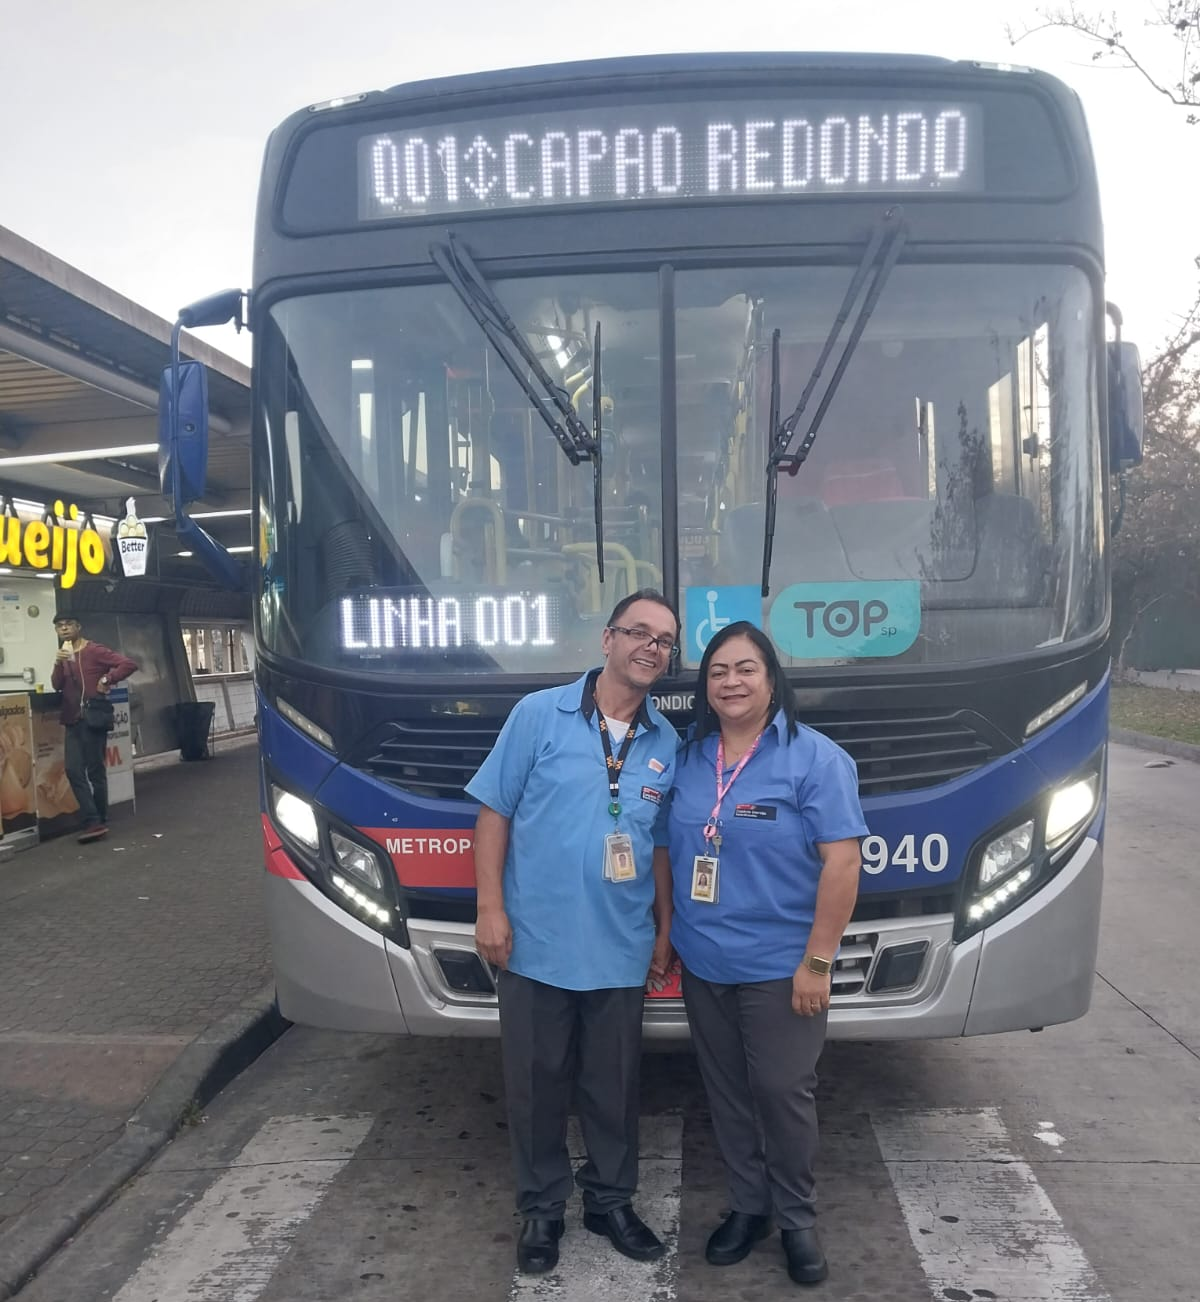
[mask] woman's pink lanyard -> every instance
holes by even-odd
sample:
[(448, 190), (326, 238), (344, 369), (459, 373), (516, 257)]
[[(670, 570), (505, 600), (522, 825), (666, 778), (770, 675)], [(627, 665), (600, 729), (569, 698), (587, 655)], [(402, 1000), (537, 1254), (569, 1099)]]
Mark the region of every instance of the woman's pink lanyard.
[(718, 830), (718, 821), (723, 802), (737, 778), (756, 750), (762, 735), (761, 733), (735, 767), (727, 783), (722, 782), (724, 774), (724, 752), (723, 739), (719, 740), (716, 763), (717, 794), (715, 803), (703, 831), (704, 840), (711, 850), (719, 854), (721, 839)]

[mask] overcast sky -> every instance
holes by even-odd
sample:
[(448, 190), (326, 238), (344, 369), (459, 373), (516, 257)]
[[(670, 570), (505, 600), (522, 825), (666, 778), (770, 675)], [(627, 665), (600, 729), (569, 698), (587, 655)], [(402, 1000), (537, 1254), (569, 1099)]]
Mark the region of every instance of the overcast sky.
[[(1196, 285), (1192, 260), (1200, 251), (1196, 218), (1200, 131), (1132, 73), (1095, 69), (1087, 45), (1057, 33), (1040, 34), (1010, 47), (1004, 23), (1020, 29), (1038, 22), (1036, 4), (974, 5), (968, 0), (775, 0), (612, 0), (572, 5), (559, 0), (442, 0), (209, 0), (195, 5), (149, 0), (5, 0), (0, 41), (0, 223), (168, 319), (184, 303), (220, 288), (248, 284), (257, 175), (267, 134), (298, 107), (340, 95), (448, 73), (611, 55), (694, 50), (874, 50), (1029, 64), (1059, 75), (1080, 92), (1091, 124), (1105, 205), (1109, 294), (1125, 311), (1126, 333), (1147, 351), (1166, 334)], [(1128, 35), (1138, 37), (1151, 3), (1116, 3)], [(211, 343), (244, 358), (246, 350), (229, 332), (207, 331)]]

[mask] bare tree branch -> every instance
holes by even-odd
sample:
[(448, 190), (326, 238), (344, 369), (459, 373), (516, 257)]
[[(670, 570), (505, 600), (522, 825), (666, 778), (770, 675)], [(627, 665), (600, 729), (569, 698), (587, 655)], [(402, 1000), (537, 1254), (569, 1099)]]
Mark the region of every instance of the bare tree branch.
[[(1005, 28), (1010, 44), (1014, 45), (1049, 30), (1071, 30), (1098, 47), (1091, 56), (1094, 63), (1102, 64), (1109, 56), (1125, 61), (1117, 66), (1136, 71), (1153, 89), (1178, 107), (1200, 108), (1200, 0), (1169, 0), (1163, 8), (1150, 8), (1155, 17), (1146, 20), (1145, 26), (1159, 28), (1170, 33), (1180, 46), (1178, 81), (1170, 81), (1152, 68), (1146, 59), (1125, 36), (1114, 13), (1098, 14), (1081, 8), (1073, 2), (1066, 6), (1038, 11), (1042, 21), (1019, 32)], [(1189, 123), (1200, 122), (1197, 114), (1188, 114)]]
[(1128, 644), (1140, 626), (1142, 618), (1149, 609), (1170, 594), (1162, 592), (1137, 607), (1130, 621), (1128, 630), (1122, 640), (1115, 659), (1115, 668), (1118, 675), (1124, 676), (1127, 670), (1125, 659)]

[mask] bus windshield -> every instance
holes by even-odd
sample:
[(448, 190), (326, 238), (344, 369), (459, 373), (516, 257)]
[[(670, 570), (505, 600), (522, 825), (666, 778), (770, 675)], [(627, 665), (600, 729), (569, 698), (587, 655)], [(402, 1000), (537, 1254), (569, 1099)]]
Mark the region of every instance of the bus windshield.
[[(770, 598), (758, 599), (764, 528), (771, 334), (780, 330), (782, 407), (792, 409), (846, 292), (848, 265), (720, 267), (676, 271), (672, 329), (664, 330), (659, 270), (498, 280), (493, 289), (590, 429), (592, 333), (601, 324), (605, 584), (599, 584), (590, 465), (572, 465), (447, 283), (353, 289), (280, 300), (267, 313), (259, 360), (260, 627), (265, 647), (281, 655), (331, 668), (392, 674), (529, 674), (577, 672), (595, 661), (600, 625), (615, 601), (635, 588), (662, 586), (664, 553), (679, 566), (681, 604), (736, 593), (739, 615), (763, 623), (789, 665), (857, 658), (944, 665), (1010, 656), (1079, 639), (1101, 628), (1104, 616), (1104, 532), (1096, 407), (1096, 310), (1087, 276), (1064, 265), (902, 263), (894, 269), (830, 406), (811, 456), (795, 476), (780, 475)], [(911, 637), (837, 652), (795, 636), (796, 591), (806, 583), (849, 595), (883, 584), (912, 593)], [(674, 411), (663, 412), (661, 340), (675, 338)], [(685, 619), (684, 663), (697, 664), (703, 641)], [(664, 493), (677, 504), (678, 535), (663, 537)], [(675, 428), (676, 455), (663, 470), (663, 422)]]

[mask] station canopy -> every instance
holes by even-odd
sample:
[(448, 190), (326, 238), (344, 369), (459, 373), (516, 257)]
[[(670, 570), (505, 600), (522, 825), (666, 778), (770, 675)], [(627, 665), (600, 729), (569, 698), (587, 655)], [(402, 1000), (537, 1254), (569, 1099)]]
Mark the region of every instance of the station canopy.
[[(166, 581), (207, 584), (207, 574), (193, 557), (182, 555), (171, 525), (172, 507), (160, 494), (157, 461), (157, 408), (159, 376), (170, 360), (171, 323), (151, 313), (12, 232), (0, 226), (0, 491), (27, 518), (58, 501), (102, 521), (124, 516), (126, 499), (134, 497), (139, 518), (154, 522), (153, 576)], [(180, 353), (207, 366), (211, 415), (206, 496), (188, 508), (209, 533), (248, 561), (252, 537), (249, 435), (251, 410), (248, 367), (184, 333)]]

